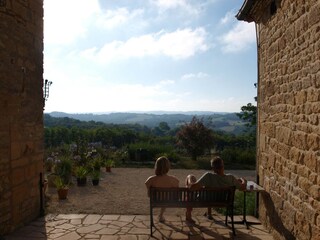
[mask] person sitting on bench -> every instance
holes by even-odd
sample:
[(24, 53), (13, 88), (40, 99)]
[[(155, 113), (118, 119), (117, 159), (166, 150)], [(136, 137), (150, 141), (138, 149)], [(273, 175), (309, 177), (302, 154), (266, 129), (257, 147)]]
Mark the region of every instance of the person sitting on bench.
[[(242, 178), (236, 179), (233, 175), (224, 173), (224, 163), (221, 157), (216, 157), (210, 161), (213, 172), (207, 172), (200, 177), (199, 180), (195, 181), (195, 175), (188, 175), (186, 179), (187, 186), (191, 189), (199, 189), (203, 187), (225, 187), (234, 186), (240, 190), (246, 190), (246, 180)], [(190, 222), (194, 222), (192, 218), (192, 208), (187, 208), (186, 215), (186, 221)], [(211, 208), (208, 208), (208, 212), (206, 214), (207, 218), (212, 220)]]
[[(168, 188), (175, 187), (179, 187), (179, 180), (174, 176), (168, 175), (167, 173), (169, 172), (170, 166), (170, 162), (167, 157), (162, 156), (157, 159), (155, 163), (155, 175), (151, 176), (146, 180), (145, 184), (148, 190), (148, 197), (150, 197), (150, 187)], [(161, 208), (160, 213), (158, 218), (160, 223), (165, 221), (165, 220), (163, 216), (165, 209), (166, 208)]]

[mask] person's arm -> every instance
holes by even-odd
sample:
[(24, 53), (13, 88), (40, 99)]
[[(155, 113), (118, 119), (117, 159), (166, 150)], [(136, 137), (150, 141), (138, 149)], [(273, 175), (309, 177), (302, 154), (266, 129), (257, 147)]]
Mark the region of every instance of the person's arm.
[(194, 183), (190, 183), (189, 186), (190, 189), (193, 190), (198, 190), (206, 186), (209, 179), (209, 173), (205, 173), (198, 181)]
[(242, 190), (246, 190), (247, 182), (244, 178), (240, 178), (236, 180), (239, 182), (237, 183), (239, 183), (237, 187), (238, 189), (244, 191)]
[(151, 181), (151, 177), (150, 177), (146, 180), (145, 184), (147, 189), (147, 193), (148, 197), (150, 197), (150, 193)]
[(190, 185), (188, 187), (192, 190), (198, 190), (202, 188), (203, 186), (201, 183), (197, 182), (195, 183), (188, 184)]

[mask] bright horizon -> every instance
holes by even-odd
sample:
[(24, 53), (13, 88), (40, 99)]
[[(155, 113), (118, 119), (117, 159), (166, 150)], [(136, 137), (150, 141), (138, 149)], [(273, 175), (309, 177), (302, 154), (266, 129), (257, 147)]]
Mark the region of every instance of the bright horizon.
[(126, 112), (174, 111), (180, 112), (195, 111), (228, 112), (240, 112), (240, 108), (250, 102), (255, 104), (254, 98), (257, 94), (254, 84), (257, 80), (257, 62), (255, 28), (253, 23), (239, 22), (235, 17), (244, 0), (229, 1), (221, 0), (113, 0), (44, 0), (44, 78), (52, 82), (49, 98), (45, 103), (45, 112), (89, 113)]

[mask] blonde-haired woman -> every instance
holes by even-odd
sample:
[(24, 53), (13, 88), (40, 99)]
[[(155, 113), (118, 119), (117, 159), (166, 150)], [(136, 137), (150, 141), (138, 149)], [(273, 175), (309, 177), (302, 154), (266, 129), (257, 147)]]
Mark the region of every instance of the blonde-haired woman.
[[(146, 180), (145, 184), (148, 190), (148, 195), (150, 198), (150, 187), (168, 188), (173, 187), (179, 187), (179, 180), (174, 176), (168, 175), (167, 173), (169, 172), (170, 168), (170, 162), (167, 157), (163, 156), (157, 159), (155, 163), (155, 175), (151, 176)], [(161, 210), (159, 216), (159, 220), (160, 222), (164, 222), (165, 220), (163, 216), (165, 209), (166, 208), (161, 208)]]

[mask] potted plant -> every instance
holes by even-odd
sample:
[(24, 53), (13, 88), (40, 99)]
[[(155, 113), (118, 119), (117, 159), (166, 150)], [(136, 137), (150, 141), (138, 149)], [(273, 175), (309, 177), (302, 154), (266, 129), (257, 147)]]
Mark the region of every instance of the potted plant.
[(54, 159), (53, 157), (49, 157), (45, 159), (44, 163), (45, 169), (47, 172), (51, 172), (54, 165)]
[(90, 160), (89, 164), (94, 171), (100, 171), (101, 166), (103, 166), (103, 161), (102, 156), (101, 158), (98, 154), (97, 156), (95, 156)]
[(100, 175), (100, 169), (99, 171), (97, 170), (93, 170), (91, 173), (92, 182), (93, 186), (95, 186), (99, 185)]
[(57, 190), (58, 196), (59, 199), (62, 200), (67, 198), (69, 188), (69, 184), (64, 182), (62, 178), (60, 176), (56, 176), (55, 180), (54, 181), (55, 186)]
[(87, 181), (87, 176), (88, 172), (86, 168), (83, 166), (78, 166), (75, 171), (75, 173), (77, 180), (77, 185), (80, 186), (85, 186)]
[(55, 174), (61, 177), (64, 183), (70, 183), (71, 179), (73, 166), (72, 161), (68, 156), (63, 156), (59, 158), (61, 159), (56, 160), (54, 171)]
[(106, 171), (107, 172), (111, 172), (111, 168), (114, 167), (114, 161), (110, 159), (108, 159), (108, 161), (107, 159), (105, 163)]

